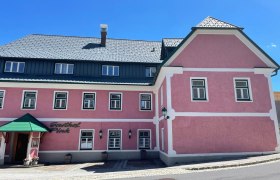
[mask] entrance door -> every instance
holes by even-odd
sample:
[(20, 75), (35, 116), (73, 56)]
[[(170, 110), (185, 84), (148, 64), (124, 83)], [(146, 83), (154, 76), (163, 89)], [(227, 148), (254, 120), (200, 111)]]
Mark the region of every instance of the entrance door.
[(29, 135), (27, 134), (18, 134), (17, 144), (16, 146), (15, 159), (16, 163), (18, 161), (23, 161), (26, 157), (27, 151), (28, 141)]

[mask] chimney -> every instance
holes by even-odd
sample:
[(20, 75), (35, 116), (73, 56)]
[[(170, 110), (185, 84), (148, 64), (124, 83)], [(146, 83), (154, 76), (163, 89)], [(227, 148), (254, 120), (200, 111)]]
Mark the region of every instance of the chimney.
[(100, 24), (101, 32), (101, 46), (104, 46), (105, 48), (106, 44), (106, 40), (108, 25), (106, 24)]

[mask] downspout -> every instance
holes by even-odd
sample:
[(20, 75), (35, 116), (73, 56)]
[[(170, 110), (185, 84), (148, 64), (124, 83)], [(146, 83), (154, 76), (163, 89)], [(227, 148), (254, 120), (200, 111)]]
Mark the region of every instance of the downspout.
[(276, 69), (275, 70), (273, 75), (270, 76), (273, 77), (277, 75), (278, 73), (279, 68), (280, 69), (280, 67)]

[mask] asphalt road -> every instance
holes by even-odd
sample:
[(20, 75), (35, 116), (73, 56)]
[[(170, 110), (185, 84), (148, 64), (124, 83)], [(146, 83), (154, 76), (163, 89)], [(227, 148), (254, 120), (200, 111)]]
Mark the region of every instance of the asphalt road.
[(244, 167), (229, 169), (218, 169), (220, 170), (193, 172), (184, 174), (165, 176), (156, 176), (140, 178), (134, 178), (132, 179), (139, 180), (192, 180), (280, 180), (280, 161), (277, 161), (277, 162), (261, 164), (252, 166)]

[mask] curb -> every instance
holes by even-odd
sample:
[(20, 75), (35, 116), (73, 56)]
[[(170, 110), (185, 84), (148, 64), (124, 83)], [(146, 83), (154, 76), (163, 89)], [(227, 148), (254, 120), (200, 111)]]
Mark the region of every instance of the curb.
[(275, 161), (280, 160), (280, 157), (276, 157), (278, 158), (275, 158), (264, 160), (257, 161), (244, 163), (235, 164), (225, 165), (217, 165), (211, 166), (201, 167), (185, 168), (183, 169), (188, 170), (195, 171), (202, 170), (219, 169), (225, 168), (238, 167), (246, 166), (251, 165), (260, 164), (264, 163), (271, 162)]

